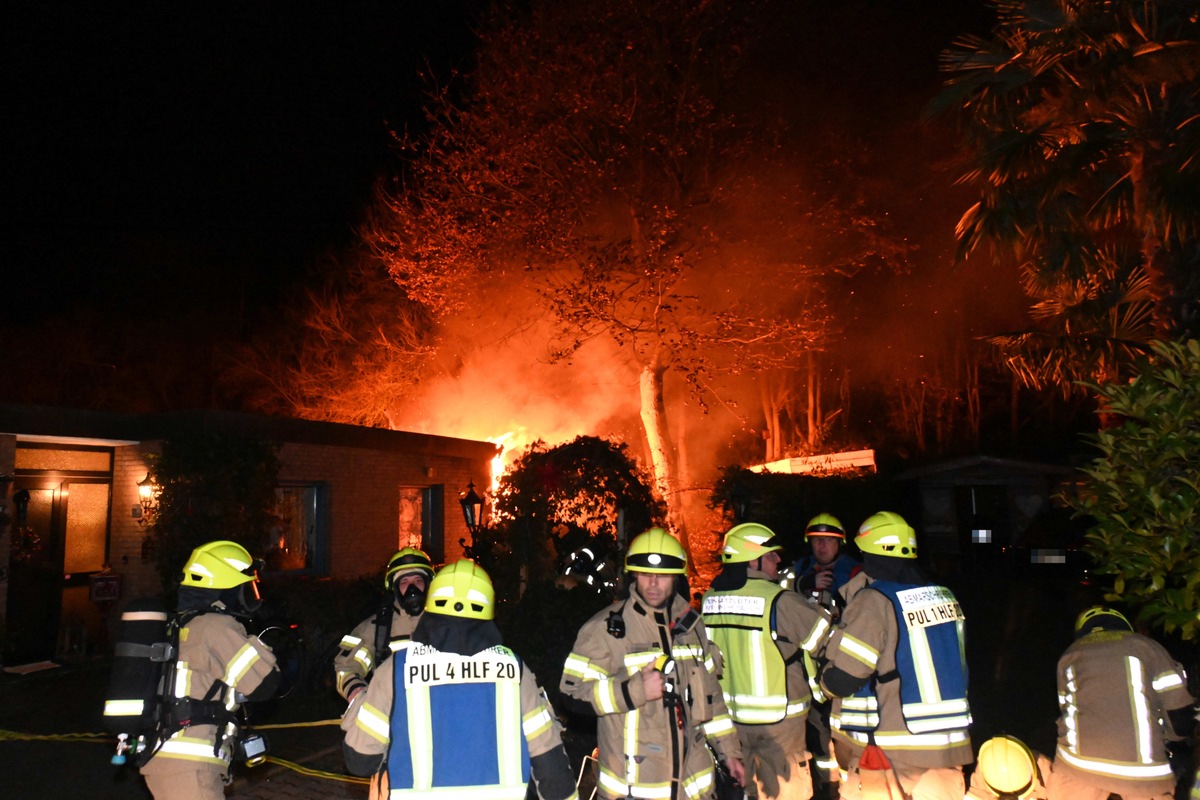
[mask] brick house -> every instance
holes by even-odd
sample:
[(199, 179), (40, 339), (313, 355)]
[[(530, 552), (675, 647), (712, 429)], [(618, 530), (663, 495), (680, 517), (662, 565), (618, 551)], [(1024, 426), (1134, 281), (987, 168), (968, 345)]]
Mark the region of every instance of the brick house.
[(89, 654), (105, 636), (107, 615), (119, 600), (158, 592), (159, 580), (147, 542), (145, 522), (154, 497), (139, 491), (148, 474), (148, 457), (175, 433), (187, 430), (259, 439), (276, 444), (281, 465), (277, 493), (282, 520), (268, 569), (347, 579), (375, 573), (394, 549), (421, 545), (438, 563), (461, 556), (460, 538), (468, 536), (458, 495), (471, 482), (486, 486), (497, 447), (490, 443), (399, 431), (226, 412), (175, 412), (145, 416), (41, 407), (0, 405), (0, 639), (10, 664)]

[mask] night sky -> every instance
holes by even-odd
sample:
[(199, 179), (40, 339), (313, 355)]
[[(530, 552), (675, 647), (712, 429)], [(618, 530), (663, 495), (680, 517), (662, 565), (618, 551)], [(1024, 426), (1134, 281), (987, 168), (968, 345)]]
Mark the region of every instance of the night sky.
[(260, 302), (276, 296), (280, 284), (294, 280), (314, 253), (344, 245), (375, 176), (388, 157), (388, 127), (419, 119), (420, 71), (427, 62), (444, 71), (468, 53), (468, 0), (431, 2), (305, 3), (240, 2), (172, 3), (20, 3), (6, 14), (6, 119), (9, 132), (6, 223), (8, 311), (22, 317), (39, 318), (65, 303), (129, 300), (132, 291), (151, 301), (175, 294)]
[[(470, 63), (470, 21), (481, 1), (317, 3), (215, 2), (198, 3), (25, 3), (8, 10), (3, 36), (8, 153), (3, 181), (7, 195), (1, 329), (61, 319), (66, 326), (80, 312), (167, 319), (218, 306), (238, 307), (249, 322), (288, 294), (321, 255), (347, 248), (378, 173), (390, 167), (389, 129), (420, 125), (421, 71), (428, 66), (441, 76)], [(822, 103), (828, 108), (829, 137), (845, 127), (868, 139), (899, 118), (912, 125), (937, 86), (936, 55), (961, 30), (986, 30), (984, 4), (970, 0), (846, 0), (838, 3), (770, 0), (781, 17), (768, 21), (764, 46), (747, 60), (762, 72), (762, 95), (781, 106)]]

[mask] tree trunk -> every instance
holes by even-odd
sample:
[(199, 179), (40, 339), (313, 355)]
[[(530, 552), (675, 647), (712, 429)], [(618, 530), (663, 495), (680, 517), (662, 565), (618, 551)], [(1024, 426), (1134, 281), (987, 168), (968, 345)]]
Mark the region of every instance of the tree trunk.
[(811, 349), (807, 354), (807, 445), (809, 453), (814, 452), (820, 437), (820, 432), (823, 425), (820, 406), (820, 395), (814, 355)]
[(688, 556), (689, 571), (695, 575), (695, 564), (682, 511), (682, 499), (679, 492), (679, 480), (676, 456), (668, 429), (664, 398), (664, 377), (667, 370), (664, 366), (651, 364), (643, 367), (639, 378), (640, 414), (649, 447), (657, 493), (666, 502), (668, 526), (681, 543)]

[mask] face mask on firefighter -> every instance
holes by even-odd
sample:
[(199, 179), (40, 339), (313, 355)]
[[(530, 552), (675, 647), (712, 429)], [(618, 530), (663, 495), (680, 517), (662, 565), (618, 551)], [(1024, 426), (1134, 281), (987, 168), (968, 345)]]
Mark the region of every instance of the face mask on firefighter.
[(416, 616), (420, 614), (424, 608), (426, 595), (425, 589), (417, 583), (414, 582), (409, 584), (400, 596), (399, 601), (405, 612), (411, 616)]

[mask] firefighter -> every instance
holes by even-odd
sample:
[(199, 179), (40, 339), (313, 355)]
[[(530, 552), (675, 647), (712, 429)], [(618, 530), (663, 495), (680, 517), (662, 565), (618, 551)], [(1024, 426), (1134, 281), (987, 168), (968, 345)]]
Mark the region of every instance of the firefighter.
[(843, 597), (840, 591), (861, 569), (861, 564), (842, 549), (845, 539), (845, 530), (839, 519), (828, 513), (822, 513), (813, 517), (806, 526), (805, 539), (811, 550), (811, 554), (798, 560), (794, 567), (797, 591), (830, 612), (836, 622), (848, 599)]
[(731, 528), (725, 536), (721, 559), (724, 565), (702, 602), (704, 624), (722, 656), (720, 683), (741, 742), (747, 796), (788, 800), (809, 800), (813, 793), (806, 742), (806, 720), (811, 700), (803, 655), (807, 653), (815, 657), (831, 632), (828, 612), (806, 602), (794, 592), (784, 590), (778, 583), (781, 548), (772, 530), (758, 523), (744, 523)]
[(524, 800), (531, 776), (542, 800), (577, 799), (577, 792), (561, 739), (561, 729), (534, 675), (511, 650), (503, 646), (499, 630), (494, 623), (494, 590), (487, 572), (469, 560), (461, 560), (441, 568), (430, 583), (424, 612), (408, 644), (380, 666), (357, 707), (351, 707), (352, 720), (342, 745), (347, 768), (354, 775), (374, 776), (371, 797), (484, 797), (499, 800)]
[[(808, 521), (805, 531), (805, 539), (809, 544), (812, 553), (795, 562), (796, 590), (810, 602), (820, 606), (829, 612), (835, 625), (839, 620), (843, 609), (853, 593), (865, 586), (865, 575), (861, 575), (862, 564), (845, 551), (845, 529), (838, 517), (821, 512)], [(805, 657), (814, 703), (808, 717), (807, 743), (813, 755), (813, 776), (818, 790), (839, 781), (837, 760), (834, 754), (830, 726), (831, 703), (816, 683), (816, 661), (811, 657)]]
[(633, 539), (625, 556), (625, 582), (617, 601), (588, 620), (582, 627), (565, 664), (560, 687), (564, 694), (589, 706), (598, 716), (597, 732), (599, 763), (597, 794), (604, 800), (632, 797), (680, 800), (712, 797), (715, 785), (713, 758), (705, 744), (707, 739), (735, 781), (744, 783), (740, 744), (717, 679), (714, 651), (700, 615), (688, 604), (685, 552), (677, 540), (661, 528), (652, 528)]
[(866, 519), (854, 540), (863, 555), (867, 586), (850, 600), (825, 652), (829, 661), (819, 677), (824, 691), (834, 698), (831, 719), (838, 763), (843, 771), (839, 794), (847, 800), (857, 800), (872, 784), (898, 782), (905, 796), (915, 800), (961, 798), (964, 793), (963, 765), (973, 761), (968, 729), (971, 719), (967, 695), (964, 630), (965, 620), (960, 606), (949, 589), (929, 583), (916, 568), (917, 544), (914, 530), (895, 512), (880, 512)]
[(389, 560), (384, 577), (385, 600), (377, 613), (365, 619), (341, 640), (339, 653), (334, 660), (337, 690), (348, 703), (367, 685), (374, 670), (395, 651), (406, 645), (424, 610), (426, 591), (434, 573), (432, 562), (426, 553), (417, 548), (406, 547), (395, 552)]
[(243, 546), (231, 541), (213, 541), (195, 549), (185, 563), (178, 593), (177, 612), (187, 618), (179, 632), (179, 646), (170, 696), (164, 699), (170, 706), (171, 729), (141, 771), (155, 800), (222, 800), (238, 735), (236, 716), (240, 703), (270, 699), (278, 684), (279, 674), (272, 651), (255, 637), (248, 636), (242, 622), (261, 606), (255, 562)]
[(981, 746), (974, 771), (971, 776), (970, 789), (966, 797), (971, 800), (1048, 800), (1046, 781), (1051, 772), (1051, 764), (1045, 756), (1033, 752), (1020, 740), (1012, 736), (1002, 735), (988, 740)]
[(1049, 785), (1051, 796), (1105, 800), (1111, 792), (1127, 800), (1138, 798), (1168, 798), (1174, 795), (1175, 781), (1167, 751), (1167, 741), (1189, 737), (1195, 724), (1183, 670), (1158, 642), (1134, 632), (1127, 618), (1113, 608), (1094, 606), (1080, 613), (1075, 624), (1075, 640), (1058, 661), (1057, 676), (1060, 713), (1055, 761)]

